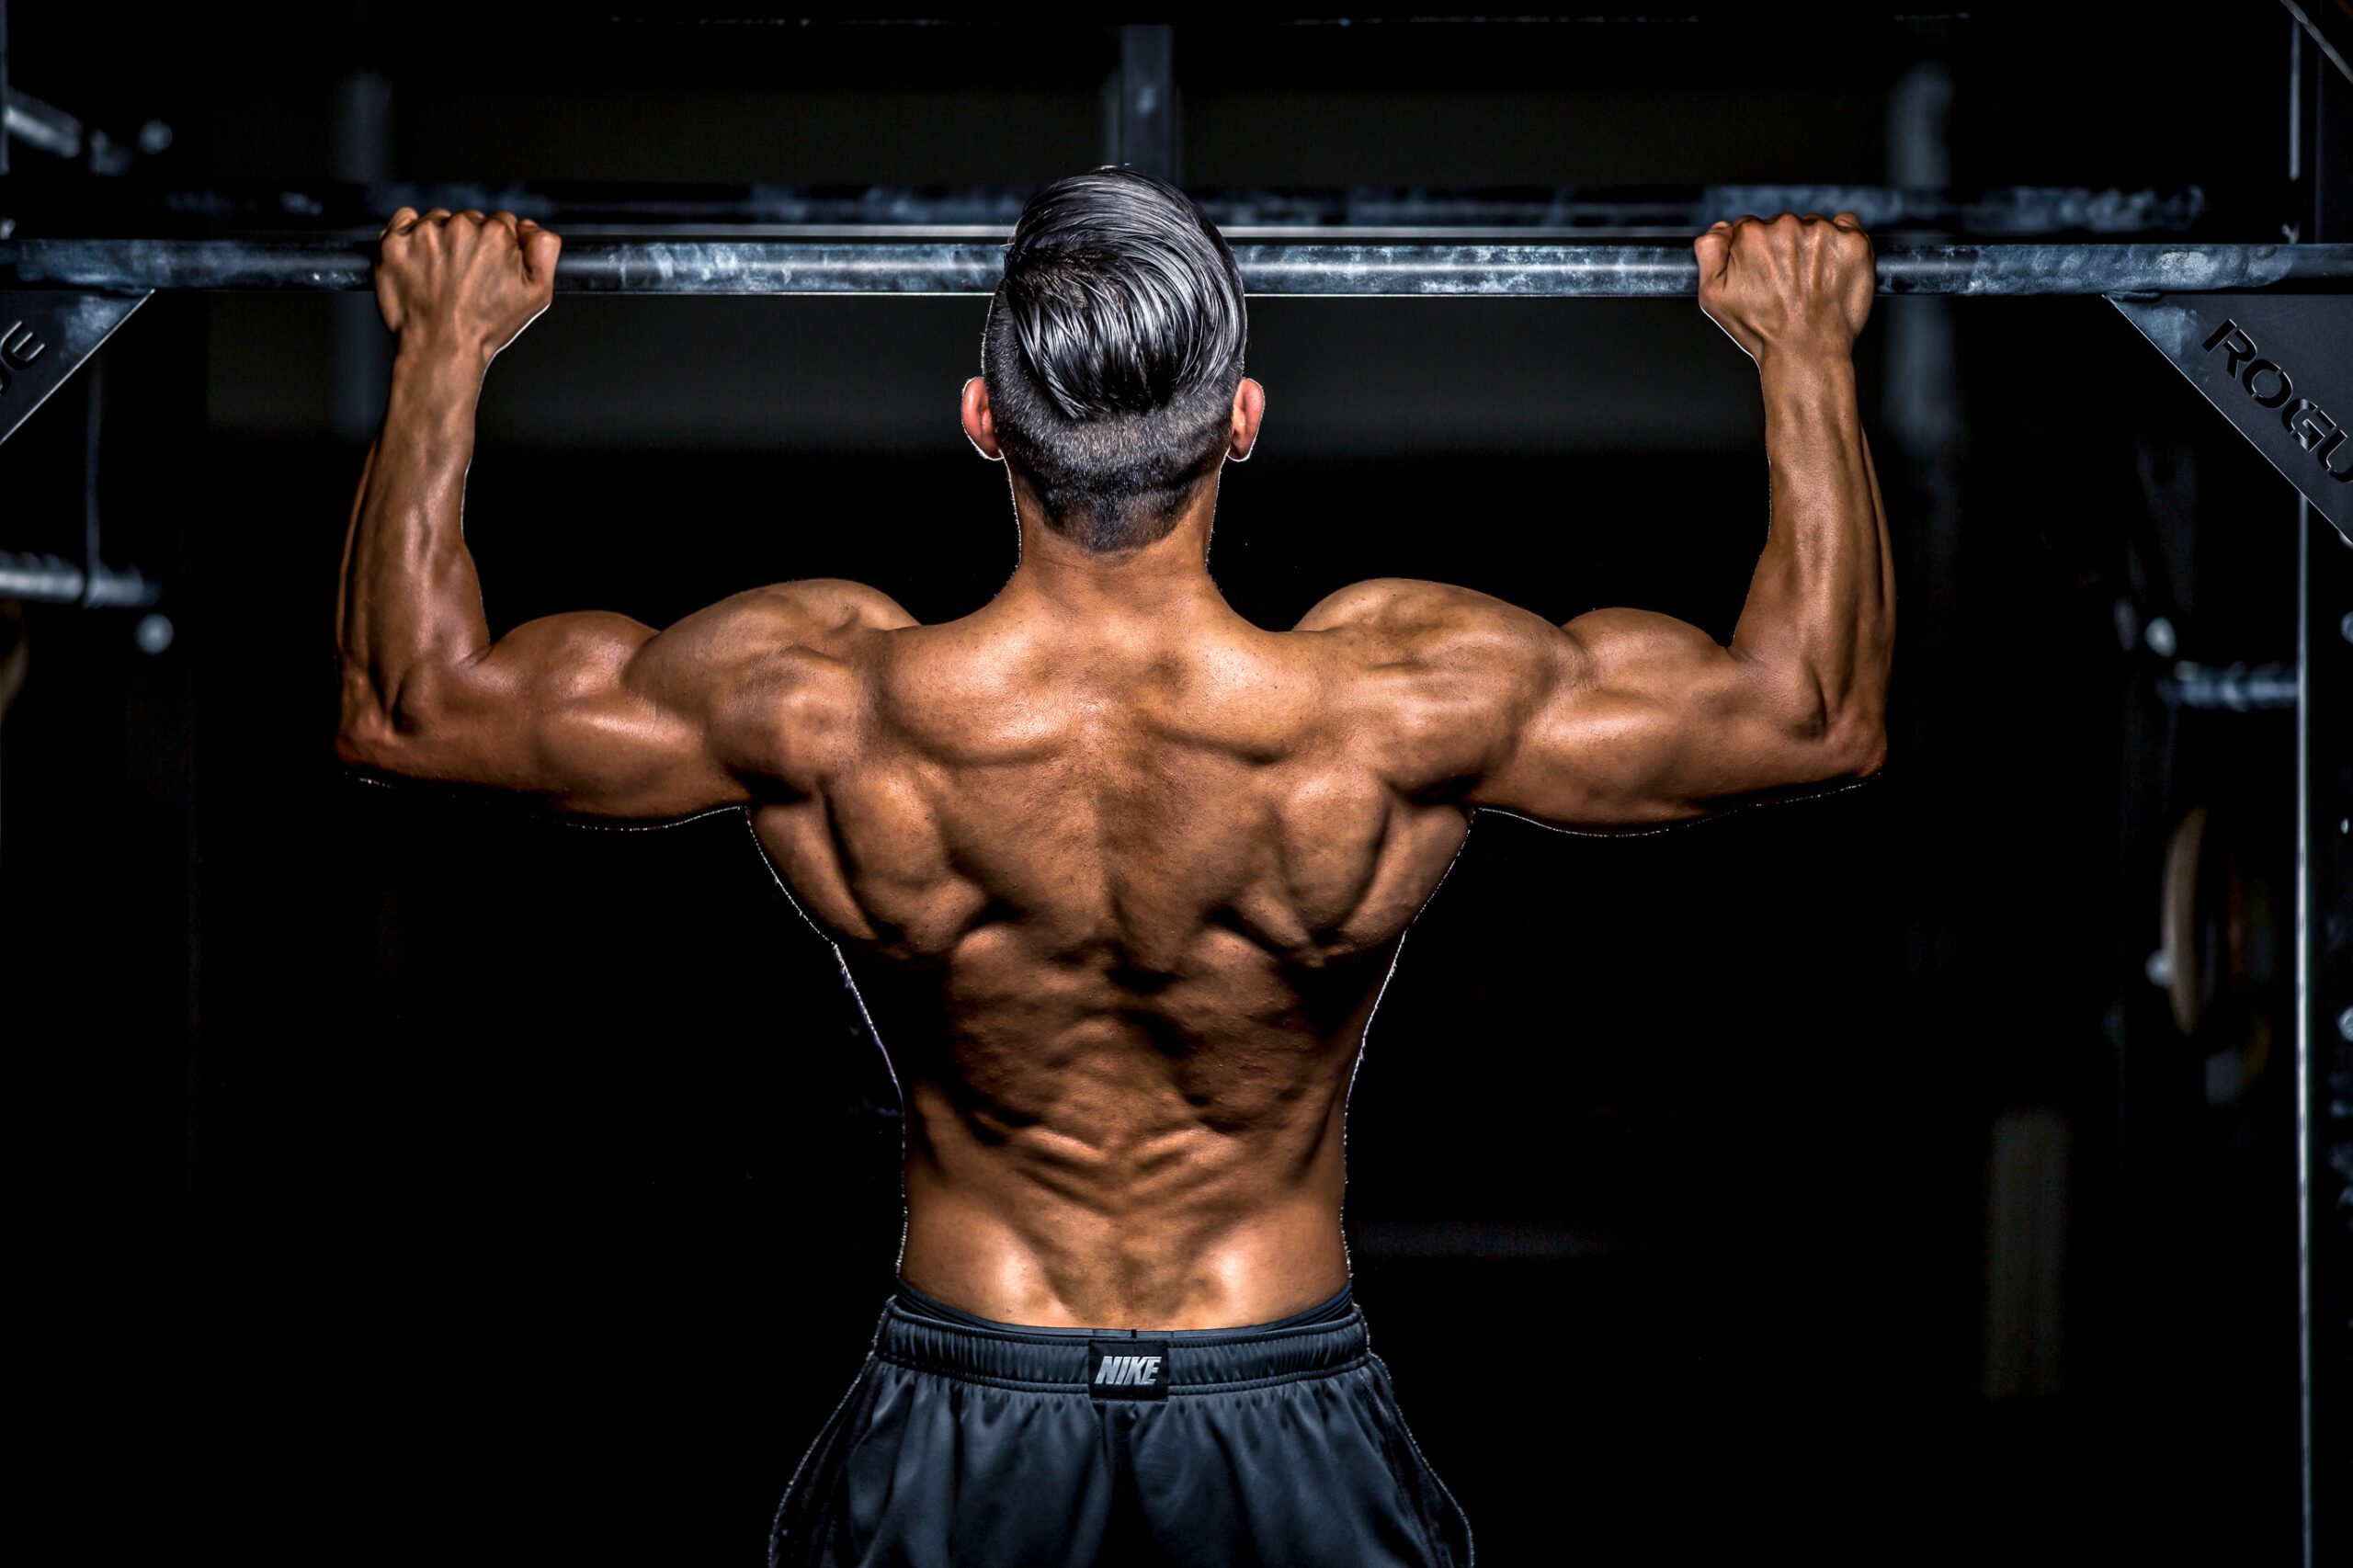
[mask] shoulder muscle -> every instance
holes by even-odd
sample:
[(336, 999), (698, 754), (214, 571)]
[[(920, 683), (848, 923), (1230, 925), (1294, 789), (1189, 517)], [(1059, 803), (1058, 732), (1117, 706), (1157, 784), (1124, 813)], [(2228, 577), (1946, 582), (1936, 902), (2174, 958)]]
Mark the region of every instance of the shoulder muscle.
[(916, 624), (888, 595), (855, 583), (815, 578), (740, 592), (676, 623), (645, 645), (631, 665), (629, 684), (649, 696), (699, 708), (715, 749), (736, 769), (798, 780), (843, 737), (864, 703), (857, 645), (866, 635)]
[(1392, 776), (1407, 791), (1427, 790), (1476, 776), (1512, 744), (1522, 724), (1565, 682), (1576, 679), (1578, 647), (1559, 627), (1494, 597), (1448, 585), (1405, 579), (1381, 579), (1354, 585), (1329, 597), (1301, 620), (1299, 631), (1331, 634), (1345, 646), (1341, 662), (1353, 691), (1371, 710), (1364, 716), (1381, 737)]
[(771, 650), (799, 646), (834, 653), (865, 631), (914, 626), (914, 619), (887, 595), (863, 585), (835, 579), (812, 579), (770, 585), (736, 594), (677, 623), (664, 634), (715, 651), (721, 645)]

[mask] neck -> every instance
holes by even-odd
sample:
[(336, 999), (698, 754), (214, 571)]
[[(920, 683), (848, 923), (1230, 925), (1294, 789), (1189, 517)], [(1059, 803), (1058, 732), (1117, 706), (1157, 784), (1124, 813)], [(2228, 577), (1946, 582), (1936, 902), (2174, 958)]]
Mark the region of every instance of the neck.
[(1034, 496), (1018, 482), (1014, 487), (1020, 538), (1020, 561), (1001, 597), (1050, 600), (1063, 609), (1085, 615), (1159, 614), (1197, 608), (1225, 607), (1207, 569), (1207, 556), (1218, 486), (1213, 477), (1189, 503), (1168, 533), (1152, 543), (1116, 552), (1092, 551), (1050, 527)]

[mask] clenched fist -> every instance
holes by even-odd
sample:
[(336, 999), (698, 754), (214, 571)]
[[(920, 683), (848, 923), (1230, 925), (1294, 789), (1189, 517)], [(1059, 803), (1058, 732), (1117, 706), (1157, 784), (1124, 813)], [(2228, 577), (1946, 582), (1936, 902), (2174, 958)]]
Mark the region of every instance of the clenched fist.
[(472, 210), (454, 215), (439, 208), (423, 214), (405, 207), (395, 212), (381, 234), (374, 288), (385, 324), (405, 346), (478, 353), (484, 363), (516, 338), (550, 304), (561, 240), (556, 233), (504, 211), (488, 217)]
[(1831, 219), (1785, 214), (1768, 221), (1749, 217), (1716, 223), (1695, 240), (1700, 307), (1760, 365), (1771, 354), (1790, 352), (1847, 356), (1870, 311), (1875, 287), (1872, 247), (1854, 214), (1842, 212)]

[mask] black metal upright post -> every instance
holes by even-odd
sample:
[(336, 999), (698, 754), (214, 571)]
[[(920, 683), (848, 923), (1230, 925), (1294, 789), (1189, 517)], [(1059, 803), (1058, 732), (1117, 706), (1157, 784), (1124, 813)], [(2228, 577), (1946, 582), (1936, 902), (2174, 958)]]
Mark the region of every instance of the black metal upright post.
[(199, 673), (204, 634), (194, 562), (204, 510), (206, 312), (194, 301), (157, 312), (155, 330), (124, 345), (129, 355), (106, 388), (111, 460), (103, 467), (114, 545), (149, 563), (169, 593), (147, 614), (123, 617), (117, 632), (132, 647), (123, 665), (123, 877), (108, 937), (116, 972), (141, 977), (114, 998), (127, 1051), (122, 1079), (165, 1163), (140, 1166), (142, 1209), (176, 1233), (176, 1257), (158, 1260), (140, 1285), (152, 1290), (160, 1344), (152, 1419), (174, 1419), (176, 1375), (199, 1363), (202, 1351), (199, 1275), (209, 1165), (207, 1085), (211, 1081), (199, 1006), (206, 913), (201, 897), (199, 715)]
[[(391, 372), (392, 345), (371, 298), (335, 301), (330, 344), (333, 426), (338, 440), (363, 449), (372, 437), (382, 410)], [(336, 83), (332, 141), (333, 173), (337, 180), (359, 184), (385, 181), (392, 176), (392, 98), (390, 79), (374, 71), (353, 71)]]
[[(2297, 1131), (2304, 1568), (2344, 1560), (2353, 1546), (2353, 548), (2310, 502), (2300, 498), (2300, 684), (2297, 720), (2298, 790)], [(2353, 236), (2353, 79), (2316, 33), (2292, 31), (2296, 110), (2290, 172), (2303, 203), (2303, 239)]]
[(1156, 25), (1126, 25), (1120, 28), (1120, 57), (1107, 89), (1107, 161), (1174, 181), (1180, 177), (1174, 66), (1173, 26)]
[(0, 0), (0, 176), (5, 176), (9, 172), (8, 135), (6, 128), (9, 89), (6, 0)]

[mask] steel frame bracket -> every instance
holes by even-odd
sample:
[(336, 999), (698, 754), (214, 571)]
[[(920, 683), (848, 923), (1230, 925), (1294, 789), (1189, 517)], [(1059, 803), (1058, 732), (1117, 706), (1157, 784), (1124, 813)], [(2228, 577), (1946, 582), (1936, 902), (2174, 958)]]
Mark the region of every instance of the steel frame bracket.
[(2353, 293), (2248, 292), (2109, 296), (2110, 301), (2313, 506), (2353, 544), (2353, 358), (2344, 346), (2353, 343)]
[(4, 442), (57, 388), (65, 382), (151, 295), (126, 296), (63, 290), (0, 290), (0, 442)]
[(2329, 0), (2282, 0), (2286, 9), (2308, 33), (2322, 54), (2348, 83), (2353, 83), (2353, 10)]

